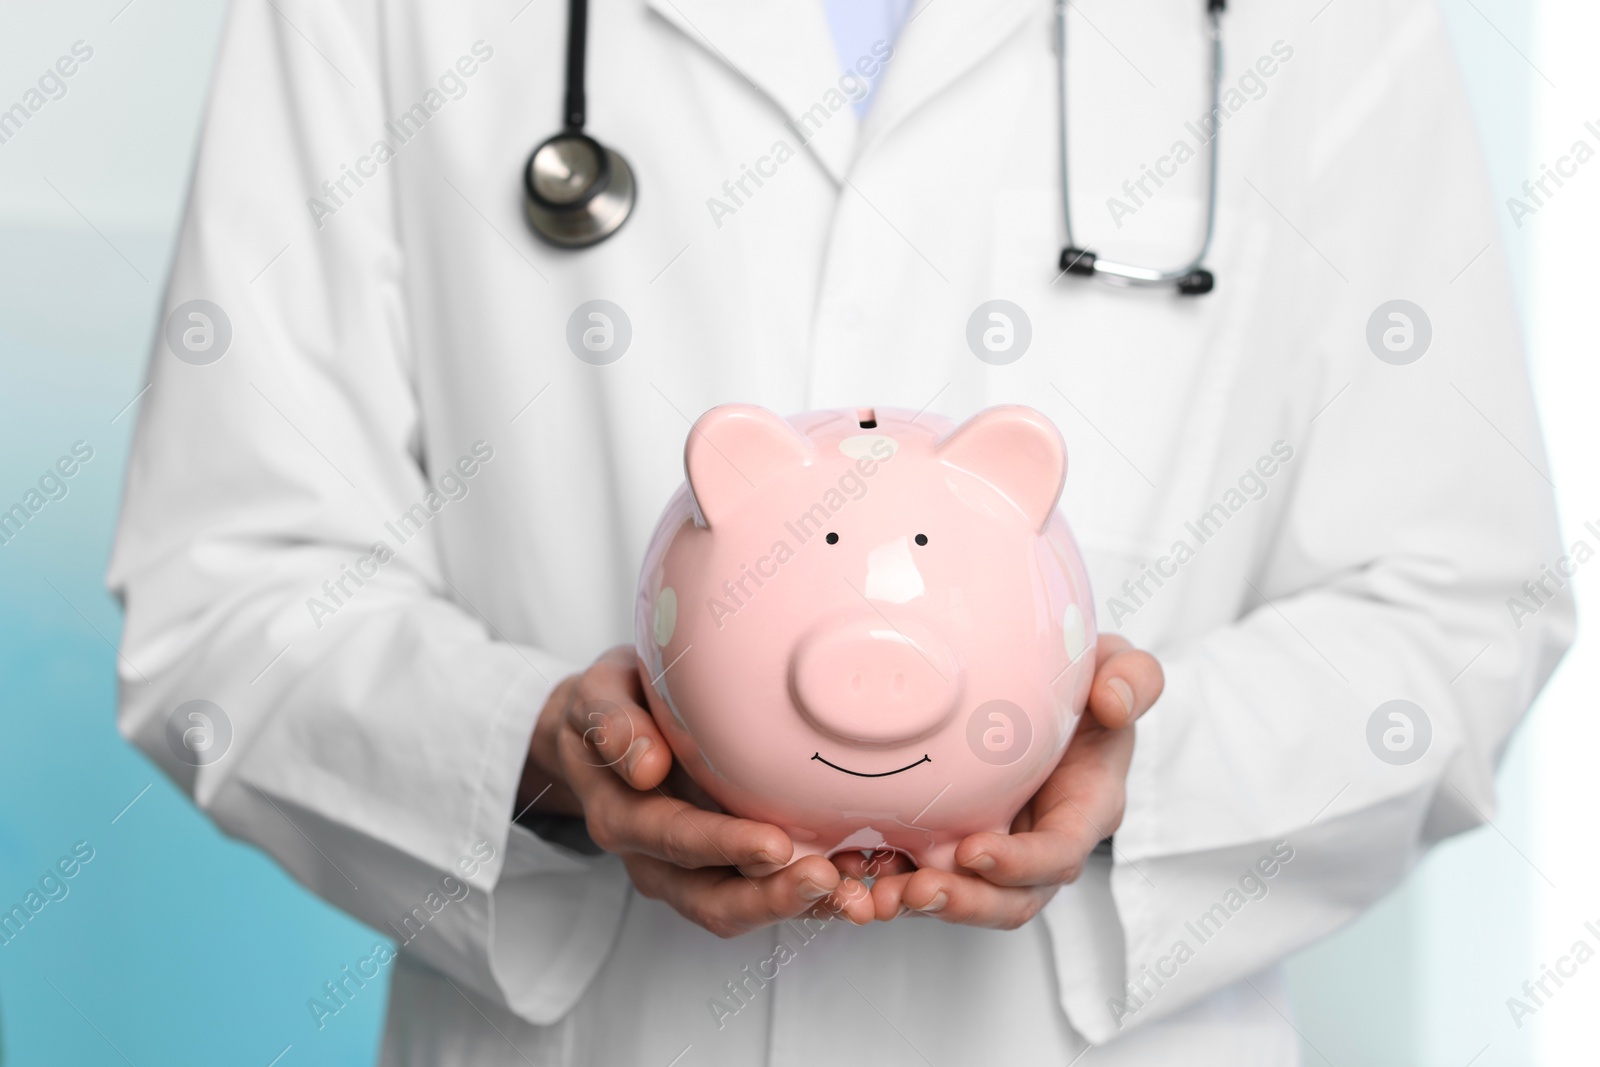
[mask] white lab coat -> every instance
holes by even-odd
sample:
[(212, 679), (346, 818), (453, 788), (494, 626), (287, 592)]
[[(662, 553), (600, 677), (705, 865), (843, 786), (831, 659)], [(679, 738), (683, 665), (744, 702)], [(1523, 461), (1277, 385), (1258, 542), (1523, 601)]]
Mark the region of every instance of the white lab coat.
[[(907, 25), (865, 120), (827, 94), (839, 74), (821, 3), (742, 0), (597, 0), (590, 17), (589, 130), (633, 161), (638, 212), (609, 243), (574, 254), (531, 238), (520, 216), (522, 163), (559, 122), (563, 3), (237, 0), (227, 26), (167, 305), (212, 300), (234, 330), (223, 359), (197, 367), (156, 344), (109, 582), (126, 600), (121, 725), (229, 833), (259, 845), (316, 894), (390, 935), (476, 849), (494, 854), (390, 964), (332, 963), (393, 970), (384, 1064), (811, 1064), (847, 1050), (857, 1062), (1066, 1064), (1223, 1065), (1294, 1063), (1297, 1046), (1278, 963), (1389, 892), (1429, 843), (1493, 815), (1493, 770), (1508, 736), (1571, 639), (1571, 617), (1556, 604), (1514, 623), (1505, 603), (1561, 553), (1501, 246), (1464, 97), (1434, 3), (1344, 0), (1312, 20), (1299, 5), (1236, 3), (1227, 18), (1229, 87), (1281, 40), (1293, 55), (1246, 87), (1224, 128), (1214, 293), (1196, 300), (1057, 277), (1061, 234), (1051, 9), (1044, 0), (935, 0)], [(1140, 732), (1117, 846), (1022, 930), (995, 933), (916, 919), (814, 935), (788, 925), (723, 942), (633, 892), (614, 857), (585, 858), (508, 823), (528, 736), (550, 685), (631, 634), (634, 580), (655, 517), (681, 479), (680, 448), (691, 418), (726, 400), (784, 411), (877, 403), (965, 416), (991, 403), (1025, 401), (1053, 417), (1070, 447), (1064, 508), (1089, 558), (1101, 623), (1161, 655), (1168, 686)], [(1204, 159), (1158, 164), (1173, 176), (1135, 203), (1124, 190), (1205, 115), (1202, 3), (1082, 1), (1071, 13), (1073, 186), (1080, 244), (1172, 263), (1198, 236)], [(173, 759), (164, 732), (173, 708), (199, 697), (223, 707), (234, 732), (227, 756), (197, 771)], [(1431, 349), (1407, 367), (1379, 361), (1366, 342), (1368, 316), (1396, 297), (1419, 303), (1432, 321)], [(610, 366), (575, 359), (564, 338), (574, 308), (597, 297), (625, 308), (632, 345)], [(994, 297), (1023, 307), (1033, 336), (1021, 360), (994, 367), (968, 350), (967, 318)], [(1368, 748), (1368, 716), (1392, 697), (1423, 707), (1433, 735), (1422, 759), (1396, 767)], [(378, 541), (394, 556), (336, 598), (327, 593)], [(493, 452), (469, 477), (428, 492), (479, 441)], [(386, 126), (417, 103), (429, 119), (405, 144)], [(1280, 442), (1293, 454), (1259, 482), (1240, 480)], [(814, 108), (815, 136), (805, 145), (782, 122)], [(1225, 510), (1203, 543), (1185, 524)], [(1108, 196), (1137, 209), (1114, 223)], [(781, 936), (794, 958), (769, 964)]]

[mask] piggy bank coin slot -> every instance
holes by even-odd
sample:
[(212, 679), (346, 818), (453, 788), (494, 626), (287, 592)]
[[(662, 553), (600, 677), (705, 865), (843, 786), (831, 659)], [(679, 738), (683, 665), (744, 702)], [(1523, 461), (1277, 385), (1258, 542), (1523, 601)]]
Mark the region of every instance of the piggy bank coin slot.
[(857, 412), (859, 427), (863, 429), (873, 429), (877, 427), (877, 421), (875, 417), (875, 409), (871, 408), (859, 408)]

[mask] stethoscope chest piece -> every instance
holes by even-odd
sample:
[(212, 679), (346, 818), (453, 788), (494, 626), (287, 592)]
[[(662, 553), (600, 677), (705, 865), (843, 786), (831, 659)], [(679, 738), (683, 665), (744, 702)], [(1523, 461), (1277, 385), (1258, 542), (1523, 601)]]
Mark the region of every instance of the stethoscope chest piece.
[(560, 247), (581, 248), (596, 244), (613, 234), (631, 214), (635, 198), (635, 183), (632, 169), (621, 155), (579, 131), (567, 130), (548, 138), (531, 153), (524, 171), (525, 207), (529, 223), (538, 235)]

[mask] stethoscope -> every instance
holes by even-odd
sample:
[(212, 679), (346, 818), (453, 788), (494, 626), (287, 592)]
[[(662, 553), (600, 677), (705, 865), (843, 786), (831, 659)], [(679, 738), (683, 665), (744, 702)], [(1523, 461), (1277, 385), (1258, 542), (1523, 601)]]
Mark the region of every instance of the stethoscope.
[[(594, 245), (615, 233), (631, 214), (635, 201), (634, 172), (622, 156), (585, 134), (585, 57), (587, 30), (587, 0), (569, 0), (564, 129), (535, 147), (524, 170), (525, 210), (534, 232), (560, 247), (577, 249)], [(1056, 0), (1062, 207), (1067, 240), (1058, 264), (1063, 272), (1095, 277), (1115, 284), (1152, 287), (1171, 286), (1182, 295), (1201, 295), (1214, 289), (1214, 275), (1202, 267), (1215, 231), (1217, 175), (1217, 133), (1210, 138), (1206, 226), (1200, 249), (1186, 265), (1172, 271), (1111, 261), (1077, 245), (1072, 234), (1068, 156), (1066, 29), (1067, 0)], [(1207, 0), (1211, 47), (1211, 114), (1219, 116), (1222, 60), (1221, 16), (1226, 0)]]
[(564, 128), (533, 149), (523, 174), (526, 216), (536, 233), (559, 247), (576, 249), (594, 245), (615, 233), (631, 214), (635, 201), (635, 183), (632, 169), (623, 157), (582, 132), (586, 119), (585, 70), (587, 0), (569, 0)]
[[(1207, 294), (1214, 288), (1214, 275), (1202, 266), (1213, 239), (1216, 218), (1218, 161), (1217, 142), (1220, 131), (1213, 131), (1209, 143), (1209, 168), (1205, 233), (1198, 251), (1184, 266), (1169, 270), (1116, 262), (1078, 246), (1073, 236), (1068, 176), (1066, 20), (1068, 0), (1056, 0), (1061, 170), (1061, 197), (1067, 244), (1061, 253), (1059, 267), (1063, 272), (1094, 277), (1113, 284), (1150, 287), (1174, 287), (1179, 294), (1191, 296)], [(1222, 65), (1221, 15), (1225, 7), (1225, 0), (1207, 0), (1211, 49), (1211, 116), (1220, 122), (1220, 89)]]

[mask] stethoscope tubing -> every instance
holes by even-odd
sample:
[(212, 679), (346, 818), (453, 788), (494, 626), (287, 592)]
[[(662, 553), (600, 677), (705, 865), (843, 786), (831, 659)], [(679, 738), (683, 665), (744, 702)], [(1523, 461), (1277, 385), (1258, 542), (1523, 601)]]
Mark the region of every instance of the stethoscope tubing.
[[(528, 221), (539, 235), (559, 247), (583, 248), (608, 238), (631, 215), (635, 196), (631, 170), (624, 159), (583, 132), (586, 121), (586, 88), (587, 0), (569, 0), (563, 129), (536, 148), (524, 170)], [(1202, 266), (1214, 239), (1217, 209), (1218, 151), (1223, 53), (1221, 15), (1226, 0), (1207, 0), (1211, 57), (1211, 113), (1215, 126), (1208, 141), (1208, 181), (1205, 233), (1197, 253), (1182, 267), (1166, 269), (1112, 261), (1077, 246), (1072, 227), (1068, 106), (1067, 13), (1070, 0), (1055, 0), (1061, 204), (1067, 243), (1060, 264), (1064, 272), (1089, 275), (1114, 284), (1155, 287), (1170, 286), (1189, 296), (1211, 291), (1213, 278)], [(598, 163), (587, 195), (553, 203), (540, 193), (535, 178), (535, 160), (547, 149), (557, 151), (586, 147)], [(610, 191), (613, 173), (617, 176), (618, 188)]]
[[(1201, 271), (1214, 238), (1217, 209), (1219, 123), (1208, 141), (1208, 184), (1205, 233), (1198, 252), (1183, 266), (1171, 270), (1123, 263), (1084, 253), (1090, 266), (1080, 273), (1090, 272), (1108, 283), (1138, 286), (1175, 286)], [(1068, 132), (1067, 17), (1068, 0), (1055, 0), (1062, 216), (1069, 250), (1079, 248), (1073, 234), (1071, 204)], [(1223, 46), (1221, 26), (1222, 4), (1213, 2), (1208, 4), (1209, 33), (1211, 45), (1211, 114), (1215, 122), (1220, 116)]]

